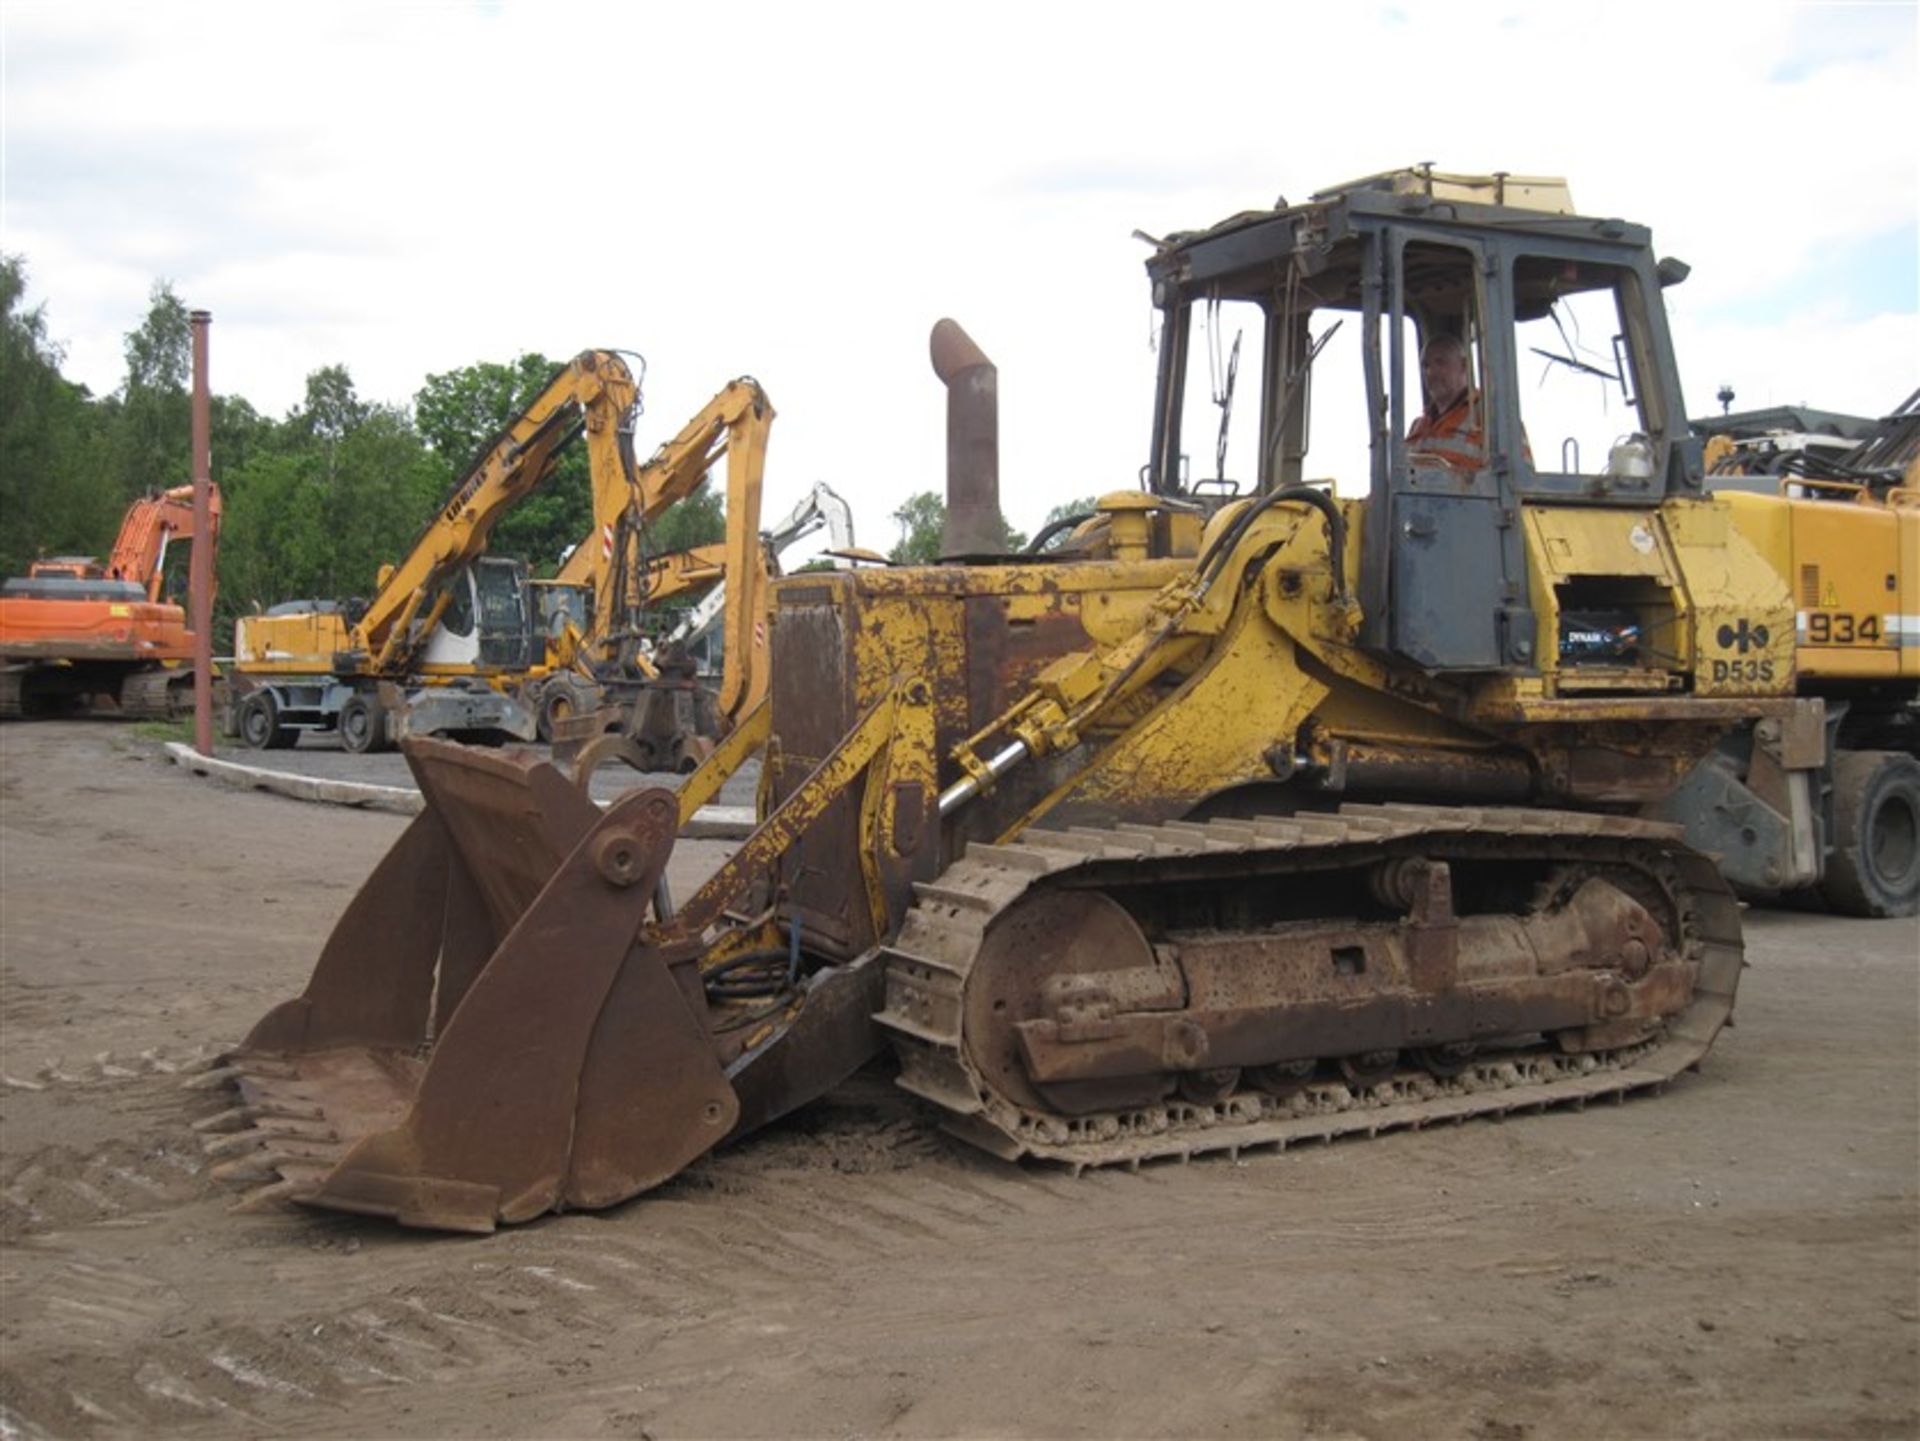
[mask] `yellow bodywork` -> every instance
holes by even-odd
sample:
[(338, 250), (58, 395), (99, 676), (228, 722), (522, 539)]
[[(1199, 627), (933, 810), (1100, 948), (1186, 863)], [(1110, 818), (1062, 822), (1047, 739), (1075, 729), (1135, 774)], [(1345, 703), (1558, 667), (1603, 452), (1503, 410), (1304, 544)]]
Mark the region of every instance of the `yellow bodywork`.
[(256, 615), (239, 618), (235, 627), (235, 662), (239, 669), (291, 674), (330, 674), (334, 654), (351, 648), (351, 634), (343, 616), (336, 612), (305, 611), (283, 615)]
[[(1228, 804), (1237, 791), (1285, 783), (1336, 790), (1490, 794), (1584, 805), (1650, 802), (1669, 792), (1730, 727), (1794, 704), (1793, 603), (1784, 577), (1734, 522), (1734, 508), (1721, 499), (1675, 500), (1649, 508), (1530, 506), (1524, 518), (1543, 666), (1536, 673), (1437, 676), (1390, 663), (1361, 646), (1358, 601), (1335, 588), (1326, 516), (1304, 505), (1280, 503), (1257, 515), (1209, 582), (1205, 556), (1244, 510), (1232, 505), (1211, 519), (1204, 537), (1153, 526), (1136, 493), (1105, 501), (1084, 560), (805, 575), (775, 585), (776, 639), (783, 653), (817, 652), (818, 665), (775, 672), (769, 781), (773, 803), (795, 793), (849, 732), (918, 682), (930, 686), (931, 732), (895, 738), (889, 786), (948, 787), (983, 799), (959, 817), (972, 840), (1004, 840), (1031, 826), (1167, 820)], [(1644, 639), (1635, 664), (1605, 668), (1559, 663), (1561, 601), (1596, 596), (1637, 618)], [(1356, 574), (1367, 518), (1364, 504), (1342, 503), (1348, 574)], [(849, 846), (889, 813), (869, 788), (860, 819), (841, 820)], [(850, 914), (820, 922), (854, 939), (867, 929)], [(873, 876), (869, 901), (889, 889), (885, 876)], [(1176, 532), (1186, 555), (1164, 553)]]
[(1920, 496), (1900, 490), (1881, 500), (1859, 487), (1796, 481), (1791, 484), (1825, 492), (1817, 497), (1726, 492), (1719, 498), (1729, 507), (1736, 530), (1791, 587), (1800, 674), (1806, 680), (1883, 680), (1920, 678)]

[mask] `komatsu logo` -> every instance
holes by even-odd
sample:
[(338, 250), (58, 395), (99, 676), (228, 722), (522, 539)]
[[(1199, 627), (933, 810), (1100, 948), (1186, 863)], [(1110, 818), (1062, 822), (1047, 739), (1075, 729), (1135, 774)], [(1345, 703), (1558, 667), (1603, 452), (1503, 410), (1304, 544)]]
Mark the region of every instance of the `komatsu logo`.
[(1720, 626), (1717, 633), (1718, 645), (1723, 649), (1732, 649), (1743, 655), (1753, 649), (1764, 649), (1769, 645), (1770, 633), (1765, 625), (1752, 624), (1743, 617), (1736, 624)]

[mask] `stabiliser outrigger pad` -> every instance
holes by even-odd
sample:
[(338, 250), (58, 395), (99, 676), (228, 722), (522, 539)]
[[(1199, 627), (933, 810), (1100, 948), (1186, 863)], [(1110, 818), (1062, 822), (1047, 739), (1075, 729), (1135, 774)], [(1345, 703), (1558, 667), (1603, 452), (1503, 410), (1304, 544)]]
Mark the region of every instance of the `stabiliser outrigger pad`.
[(557, 1209), (606, 1206), (660, 1183), (730, 1134), (741, 1107), (702, 1019), (696, 942), (649, 943), (646, 919), (673, 845), (679, 813), (673, 792), (652, 788), (625, 794), (605, 814), (550, 763), (416, 738), (404, 747), (427, 804), (380, 864), (335, 926), (303, 995), (268, 1012), (231, 1057), (247, 1119), (264, 1138), (265, 1154), (246, 1158), (252, 1174), (282, 1177), (262, 1193), (329, 1208), (389, 1216), (408, 1225), (481, 1232)]

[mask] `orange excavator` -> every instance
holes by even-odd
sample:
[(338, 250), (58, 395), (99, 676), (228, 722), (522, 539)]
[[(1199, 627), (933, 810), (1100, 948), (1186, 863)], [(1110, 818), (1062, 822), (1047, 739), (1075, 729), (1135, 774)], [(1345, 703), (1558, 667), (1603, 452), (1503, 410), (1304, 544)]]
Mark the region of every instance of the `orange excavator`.
[[(182, 606), (167, 597), (169, 575), (182, 573), (177, 556), (196, 540), (191, 485), (140, 497), (128, 508), (110, 555), (104, 563), (91, 556), (54, 556), (31, 562), (28, 575), (0, 582), (0, 719), (98, 714), (138, 719), (165, 719), (185, 714), (191, 708), (193, 638)], [(221, 509), (220, 491), (213, 487), (208, 545), (217, 547)]]

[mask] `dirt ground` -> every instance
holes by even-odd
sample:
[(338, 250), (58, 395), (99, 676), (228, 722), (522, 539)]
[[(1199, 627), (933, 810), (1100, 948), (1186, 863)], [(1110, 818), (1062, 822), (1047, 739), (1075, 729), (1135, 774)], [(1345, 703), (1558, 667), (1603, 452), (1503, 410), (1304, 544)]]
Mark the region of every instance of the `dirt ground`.
[[(1699, 1073), (1655, 1099), (1262, 1156), (1085, 1176), (1002, 1164), (942, 1137), (881, 1072), (613, 1212), (555, 1217), (488, 1238), (442, 1238), (299, 1211), (231, 1215), (189, 1124), (213, 1108), (178, 1072), (238, 1037), (269, 1004), (297, 992), (331, 922), (403, 820), (210, 787), (111, 726), (49, 724), (0, 728), (0, 1438), (109, 1435), (972, 1436), (1914, 1436), (1920, 1419), (1920, 927), (1753, 911), (1738, 1020)], [(677, 854), (682, 885), (724, 853), (710, 842)]]

